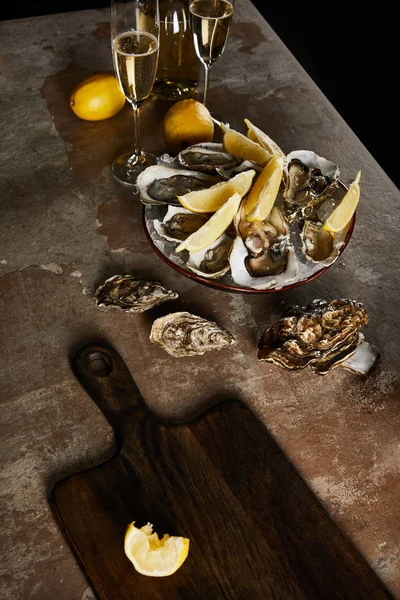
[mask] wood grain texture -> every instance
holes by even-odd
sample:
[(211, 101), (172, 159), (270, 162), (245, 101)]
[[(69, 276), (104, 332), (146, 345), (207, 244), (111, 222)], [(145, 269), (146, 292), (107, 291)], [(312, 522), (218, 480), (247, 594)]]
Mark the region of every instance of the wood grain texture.
[[(123, 361), (112, 348), (92, 344), (80, 350), (73, 361), (73, 369), (85, 389), (95, 401), (113, 426), (120, 445), (116, 455), (108, 462), (59, 482), (53, 490), (51, 504), (64, 533), (96, 593), (101, 600), (174, 600), (253, 599), (258, 600), (387, 599), (392, 597), (363, 558), (333, 521), (260, 422), (242, 403), (230, 401), (220, 404), (190, 423), (173, 425), (160, 423), (148, 411)], [(145, 577), (137, 573), (124, 554), (123, 544), (125, 528), (133, 520), (139, 527), (150, 521), (158, 534), (182, 535), (191, 539), (188, 559), (174, 575), (164, 578)]]

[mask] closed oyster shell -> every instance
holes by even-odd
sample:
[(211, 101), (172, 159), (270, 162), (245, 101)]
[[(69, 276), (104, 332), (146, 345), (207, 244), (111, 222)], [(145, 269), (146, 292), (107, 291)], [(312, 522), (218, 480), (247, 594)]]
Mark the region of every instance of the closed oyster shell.
[(154, 343), (160, 345), (166, 352), (175, 357), (182, 357), (200, 355), (213, 350), (220, 350), (233, 344), (235, 340), (233, 336), (214, 322), (205, 319), (187, 312), (176, 312), (156, 319), (153, 324), (150, 336), (150, 340)]
[(160, 305), (168, 301), (178, 298), (178, 294), (166, 288), (157, 282), (147, 281), (128, 275), (115, 275), (104, 282), (95, 292), (95, 299), (98, 307), (116, 308), (126, 312), (141, 313)]
[(289, 310), (286, 315), (264, 331), (258, 343), (258, 359), (280, 365), (288, 370), (299, 370), (309, 366), (315, 372), (322, 375), (345, 362), (355, 353), (358, 347), (363, 342), (364, 337), (359, 331), (360, 327), (368, 323), (368, 315), (363, 305), (353, 300), (337, 299), (328, 302), (317, 299), (304, 308), (300, 307), (295, 307)]

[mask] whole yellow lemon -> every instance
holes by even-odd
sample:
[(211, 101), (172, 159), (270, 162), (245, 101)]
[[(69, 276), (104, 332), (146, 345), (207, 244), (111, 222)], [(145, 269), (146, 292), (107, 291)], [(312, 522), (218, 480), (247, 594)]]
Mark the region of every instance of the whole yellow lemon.
[(121, 110), (125, 103), (125, 97), (115, 76), (109, 73), (98, 73), (85, 79), (74, 88), (70, 97), (70, 107), (79, 118), (91, 121), (96, 121), (106, 119), (115, 115)]
[(201, 103), (193, 99), (186, 99), (176, 103), (169, 109), (164, 118), (163, 125), (163, 135), (166, 146), (171, 153), (177, 154), (187, 147), (197, 143), (212, 141), (214, 130), (214, 124), (209, 110)]

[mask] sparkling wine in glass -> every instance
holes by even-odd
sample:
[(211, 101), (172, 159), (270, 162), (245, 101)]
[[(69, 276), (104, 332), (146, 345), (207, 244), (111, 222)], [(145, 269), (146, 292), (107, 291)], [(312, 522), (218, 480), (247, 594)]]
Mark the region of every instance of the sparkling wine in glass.
[(134, 152), (128, 153), (116, 158), (112, 164), (112, 174), (122, 183), (128, 185), (134, 185), (138, 175), (143, 169), (156, 162), (154, 156), (142, 150), (140, 142), (140, 104), (151, 94), (157, 68), (159, 45), (159, 11), (158, 0), (111, 0), (111, 38), (114, 67), (115, 72), (125, 97), (132, 106), (134, 115)]
[(230, 29), (233, 14), (234, 0), (190, 0), (189, 8), (195, 49), (198, 56), (205, 68), (205, 83), (203, 104), (207, 105), (207, 100), (209, 85), (209, 78), (211, 66), (224, 51)]

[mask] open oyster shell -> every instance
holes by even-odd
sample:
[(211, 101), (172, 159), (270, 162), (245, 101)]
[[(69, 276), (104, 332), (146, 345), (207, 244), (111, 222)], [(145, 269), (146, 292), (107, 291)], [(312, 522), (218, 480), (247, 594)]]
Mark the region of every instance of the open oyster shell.
[(238, 234), (234, 242), (230, 258), (231, 273), (234, 281), (240, 285), (261, 290), (273, 287), (281, 287), (297, 276), (298, 268), (294, 248), (289, 242), (289, 228), (279, 208), (273, 207), (269, 216), (265, 221), (248, 221), (244, 212), (244, 203), (241, 208), (235, 218), (235, 226)]
[(344, 244), (348, 230), (348, 226), (341, 231), (336, 233), (332, 233), (321, 228), (324, 223), (305, 220), (300, 234), (301, 242), (301, 249), (303, 254), (309, 261), (327, 266), (331, 264), (338, 258), (341, 249)]
[[(192, 271), (200, 276), (207, 278), (214, 279), (220, 278), (230, 269), (229, 260), (229, 255), (233, 242), (233, 238), (228, 235), (223, 235), (207, 247), (197, 252), (189, 252), (186, 262), (186, 266)], [(197, 230), (210, 218), (211, 214), (194, 213), (181, 207), (169, 206), (166, 214), (163, 220), (154, 219), (153, 224), (154, 228), (158, 235), (172, 242), (180, 242), (184, 240)]]
[(307, 150), (300, 150), (291, 152), (287, 156), (286, 165), (284, 174), (285, 186), (283, 191), (285, 212), (291, 221), (298, 217), (310, 217), (318, 206), (333, 194), (338, 187), (339, 167), (331, 161), (319, 156), (314, 152)]
[(161, 346), (166, 352), (175, 357), (183, 357), (197, 355), (202, 355), (209, 351), (216, 350), (220, 350), (233, 344), (235, 340), (233, 336), (220, 326), (213, 322), (187, 312), (176, 312), (156, 319), (153, 324), (150, 336), (151, 341)]
[(169, 301), (178, 298), (178, 294), (166, 288), (157, 282), (146, 281), (129, 275), (115, 275), (104, 282), (95, 292), (95, 299), (98, 307), (115, 308), (127, 312), (141, 313)]
[(228, 272), (230, 268), (229, 257), (233, 243), (233, 238), (224, 234), (205, 249), (195, 252), (190, 252), (188, 261), (186, 264), (192, 271), (200, 276), (211, 279), (218, 279)]
[(339, 250), (335, 251), (335, 237), (328, 231), (322, 229), (322, 224), (308, 220), (305, 220), (301, 234), (300, 234), (302, 242), (302, 250), (307, 259), (316, 262), (325, 262), (331, 258), (335, 258), (334, 253), (337, 256)]
[(191, 211), (185, 209), (181, 206), (169, 206), (167, 212), (162, 221), (155, 219), (153, 222), (154, 227), (158, 235), (170, 241), (176, 242), (180, 242), (186, 239), (194, 232), (198, 230), (210, 217), (210, 214), (200, 213), (194, 213)]
[(301, 251), (308, 261), (326, 266), (330, 265), (337, 259), (344, 244), (351, 224), (351, 222), (339, 232), (331, 232), (323, 229), (323, 225), (329, 216), (348, 191), (348, 188), (339, 180), (339, 194), (335, 194), (313, 210), (313, 215), (312, 219), (302, 219), (299, 221), (301, 246)]
[[(358, 348), (364, 342), (364, 336), (359, 331), (360, 327), (368, 323), (367, 312), (362, 304), (352, 300), (336, 299), (329, 302), (317, 299), (304, 308), (300, 307), (295, 307), (286, 312), (284, 317), (265, 330), (258, 343), (258, 357), (260, 361), (265, 361), (280, 365), (288, 370), (298, 370), (310, 366), (313, 371), (322, 375), (327, 373), (332, 369), (340, 365), (346, 366), (346, 362), (355, 354)], [(351, 370), (355, 371), (357, 362), (355, 361)], [(369, 357), (369, 368), (373, 365)], [(358, 363), (363, 362), (360, 356)]]
[(179, 153), (178, 158), (180, 164), (186, 168), (207, 173), (215, 173), (218, 168), (229, 170), (239, 165), (243, 160), (225, 151), (222, 144), (218, 143), (201, 143), (189, 147)]
[(136, 188), (141, 200), (144, 204), (157, 205), (164, 205), (171, 204), (179, 206), (179, 202), (177, 196), (183, 195), (191, 191), (208, 188), (222, 180), (221, 176), (203, 173), (183, 168), (176, 168), (165, 165), (159, 164), (148, 167), (140, 173), (136, 181)]
[(257, 164), (252, 161), (246, 160), (231, 168), (221, 167), (216, 168), (217, 173), (221, 175), (225, 179), (229, 179), (233, 178), (237, 174), (247, 170), (255, 170), (258, 174), (262, 172), (263, 168), (262, 166)]

